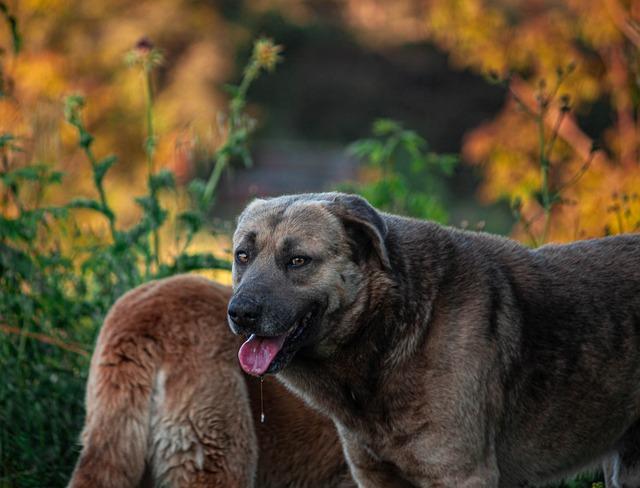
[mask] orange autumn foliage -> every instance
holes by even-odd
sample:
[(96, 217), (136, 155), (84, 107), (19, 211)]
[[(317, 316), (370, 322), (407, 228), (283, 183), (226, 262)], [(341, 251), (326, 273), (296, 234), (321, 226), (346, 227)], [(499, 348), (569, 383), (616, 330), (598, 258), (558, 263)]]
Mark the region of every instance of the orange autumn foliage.
[[(467, 133), (462, 150), (464, 161), (482, 168), (483, 179), (480, 195), (485, 202), (522, 200), (522, 218), (531, 222), (531, 233), (539, 238), (543, 232), (542, 207), (535, 195), (541, 191), (540, 138), (534, 117), (524, 112), (509, 91), (536, 111), (536, 95), (542, 81), (551, 88), (557, 77), (557, 70), (574, 63), (575, 69), (563, 82), (545, 118), (544, 137), (549, 142), (557, 128), (558, 139), (550, 156), (549, 186), (551, 192), (560, 194), (553, 204), (548, 240), (562, 241), (640, 230), (640, 130), (637, 113), (640, 103), (640, 0), (396, 0), (390, 3), (371, 0), (345, 0), (343, 8), (346, 22), (366, 43), (388, 45), (429, 40), (448, 53), (453, 66), (487, 75), (494, 72), (504, 76), (513, 73), (503, 108), (499, 115)], [(610, 114), (604, 129), (590, 135), (581, 128), (578, 121), (591, 115), (595, 103), (608, 105)], [(571, 113), (564, 116), (559, 127), (555, 127), (562, 94), (570, 96)], [(531, 241), (521, 224), (514, 229), (515, 236)], [(603, 149), (591, 155), (594, 141)], [(282, 4), (282, 0), (262, 3)]]
[[(574, 62), (576, 69), (561, 85), (558, 95), (569, 95), (575, 115), (588, 115), (595, 101), (604, 100), (610, 107), (613, 119), (599, 137), (603, 150), (590, 154), (593, 139), (582, 131), (574, 115), (564, 117), (557, 128), (559, 140), (550, 156), (549, 186), (560, 198), (552, 210), (549, 240), (563, 241), (612, 233), (640, 230), (640, 130), (637, 119), (640, 36), (637, 21), (640, 17), (640, 1), (622, 2), (618, 0), (570, 0), (562, 2), (461, 0), (457, 1), (431, 0), (427, 9), (426, 18), (430, 38), (451, 53), (454, 64), (481, 72), (522, 73), (511, 77), (510, 90), (502, 112), (467, 135), (462, 153), (468, 162), (482, 166), (484, 175), (481, 196), (487, 201), (521, 198), (523, 217), (531, 221), (533, 235), (540, 235), (542, 223), (539, 217), (543, 210), (535, 194), (541, 187), (539, 135), (534, 120), (515, 100), (520, 100), (533, 111), (537, 112), (535, 97), (541, 83), (551, 86), (557, 77), (557, 70)], [(544, 136), (547, 141), (553, 137), (560, 99), (556, 96), (544, 121)], [(523, 229), (520, 225), (515, 234), (523, 236)]]
[(66, 202), (70, 195), (93, 196), (92, 182), (72, 128), (63, 119), (63, 98), (78, 92), (87, 99), (86, 122), (95, 137), (95, 152), (99, 157), (114, 152), (119, 159), (107, 183), (114, 207), (123, 220), (124, 227), (133, 220), (137, 212), (129, 197), (144, 192), (146, 175), (142, 141), (145, 136), (144, 103), (144, 81), (138, 69), (133, 69), (125, 64), (125, 55), (141, 37), (147, 36), (162, 48), (165, 60), (155, 79), (155, 124), (160, 137), (156, 155), (159, 167), (174, 169), (179, 177), (185, 178), (193, 173), (191, 157), (195, 142), (212, 150), (219, 144), (216, 117), (226, 102), (226, 96), (219, 87), (231, 76), (234, 41), (246, 40), (246, 34), (234, 31), (213, 8), (181, 0), (143, 1), (19, 0), (7, 2), (9, 10), (17, 19), (23, 47), (15, 57), (10, 49), (11, 39), (9, 30), (2, 22), (0, 36), (3, 89), (8, 96), (0, 97), (0, 133), (11, 133), (19, 138), (23, 162), (40, 162), (52, 164), (66, 173), (64, 187), (45, 196), (54, 203)]
[[(364, 43), (372, 46), (430, 40), (449, 54), (452, 65), (482, 73), (513, 74), (510, 89), (535, 111), (535, 99), (541, 79), (552, 88), (558, 68), (574, 62), (575, 70), (566, 78), (545, 119), (544, 137), (552, 139), (562, 94), (570, 95), (571, 112), (563, 118), (550, 160), (549, 183), (552, 192), (561, 192), (552, 209), (548, 240), (558, 241), (638, 230), (640, 218), (640, 131), (637, 114), (640, 98), (640, 0), (393, 0), (345, 0), (336, 7), (342, 22)], [(161, 136), (156, 159), (185, 178), (191, 174), (190, 152), (195, 139), (215, 139), (215, 121), (223, 96), (217, 88), (230, 75), (233, 45), (247, 33), (227, 23), (213, 7), (184, 0), (139, 1), (22, 0), (9, 2), (18, 15), (26, 42), (22, 53), (8, 68), (17, 91), (15, 100), (0, 99), (0, 132), (8, 127), (26, 137), (28, 150), (43, 160), (62, 161), (69, 175), (68, 185), (89, 192), (90, 186), (68, 128), (60, 120), (59, 99), (68, 92), (81, 91), (87, 96), (89, 125), (96, 134), (96, 152), (106, 153), (116, 146), (122, 162), (114, 170), (113, 190), (127, 196), (144, 184), (143, 151), (139, 141), (144, 137), (140, 76), (122, 63), (123, 54), (144, 34), (166, 50), (166, 62), (157, 81), (157, 127)], [(539, 136), (535, 122), (505, 89), (505, 103), (499, 115), (467, 133), (462, 150), (464, 160), (482, 169), (483, 181), (479, 196), (486, 202), (522, 200), (522, 216), (531, 221), (531, 231), (538, 236), (542, 234), (542, 208), (537, 197), (541, 187)], [(276, 10), (299, 24), (314, 23), (314, 3), (291, 0), (260, 0), (244, 5), (248, 12)], [(580, 122), (593, 113), (595, 104), (607, 106), (610, 113), (596, 131), (587, 132)], [(528, 238), (521, 224), (514, 229), (515, 236)], [(6, 46), (6, 30), (0, 30), (0, 45)], [(603, 149), (590, 155), (594, 141)]]

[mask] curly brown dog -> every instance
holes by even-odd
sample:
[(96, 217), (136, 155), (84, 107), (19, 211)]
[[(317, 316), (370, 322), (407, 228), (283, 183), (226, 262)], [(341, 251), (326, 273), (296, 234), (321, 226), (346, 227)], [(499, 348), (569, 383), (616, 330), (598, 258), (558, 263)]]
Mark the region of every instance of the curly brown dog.
[(226, 312), (231, 290), (200, 277), (183, 275), (143, 285), (123, 296), (112, 308), (100, 333), (91, 363), (86, 396), (87, 417), (82, 436), (83, 449), (69, 488), (121, 488), (142, 486), (185, 487), (340, 487), (353, 486), (332, 422), (313, 412), (275, 381), (264, 382), (265, 423), (260, 423), (260, 381), (244, 375), (238, 368), (236, 354), (240, 341), (227, 330)]

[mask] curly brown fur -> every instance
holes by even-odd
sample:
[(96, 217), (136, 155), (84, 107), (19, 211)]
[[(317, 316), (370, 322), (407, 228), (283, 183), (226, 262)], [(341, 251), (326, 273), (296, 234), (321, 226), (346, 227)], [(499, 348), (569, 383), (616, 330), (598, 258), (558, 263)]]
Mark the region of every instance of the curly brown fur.
[(334, 429), (330, 422), (309, 410), (300, 401), (275, 382), (266, 381), (264, 385), (266, 423), (259, 424), (259, 381), (246, 377), (238, 368), (236, 355), (238, 341), (226, 328), (226, 309), (231, 290), (199, 277), (184, 275), (146, 284), (126, 294), (111, 309), (100, 333), (91, 364), (86, 397), (87, 415), (82, 437), (83, 448), (69, 488), (121, 488), (147, 486), (207, 488), (221, 487), (316, 487), (353, 485)]

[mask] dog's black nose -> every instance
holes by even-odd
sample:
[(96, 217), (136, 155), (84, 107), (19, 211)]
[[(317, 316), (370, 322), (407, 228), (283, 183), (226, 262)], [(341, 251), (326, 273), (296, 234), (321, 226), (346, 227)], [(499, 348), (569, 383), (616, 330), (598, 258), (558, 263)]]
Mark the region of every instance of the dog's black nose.
[(261, 315), (262, 307), (258, 302), (250, 298), (241, 296), (236, 296), (231, 299), (228, 306), (228, 315), (232, 323), (232, 327), (236, 333), (253, 333), (255, 327), (258, 323)]

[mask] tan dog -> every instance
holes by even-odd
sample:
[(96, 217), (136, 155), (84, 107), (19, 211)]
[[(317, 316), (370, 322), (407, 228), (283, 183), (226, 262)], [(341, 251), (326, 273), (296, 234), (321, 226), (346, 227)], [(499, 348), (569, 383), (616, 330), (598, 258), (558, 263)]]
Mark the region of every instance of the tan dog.
[(227, 310), (233, 331), (249, 337), (238, 353), (243, 369), (252, 374), (276, 373), (283, 382), (335, 421), (355, 480), (363, 487), (519, 487), (545, 483), (603, 462), (609, 488), (640, 487), (640, 235), (627, 235), (531, 249), (505, 238), (444, 227), (433, 223), (378, 212), (361, 197), (336, 193), (285, 196), (251, 203), (240, 217), (234, 237), (234, 295)]
[(260, 423), (260, 381), (244, 376), (238, 367), (236, 353), (240, 342), (227, 329), (226, 311), (231, 290), (199, 277), (184, 275), (146, 284), (126, 294), (113, 306), (100, 333), (91, 364), (86, 397), (87, 415), (82, 437), (83, 450), (69, 486), (73, 488), (122, 488), (144, 486), (207, 488), (220, 487), (342, 487), (353, 486), (334, 428), (329, 421), (312, 412), (276, 382), (264, 381), (265, 423)]

